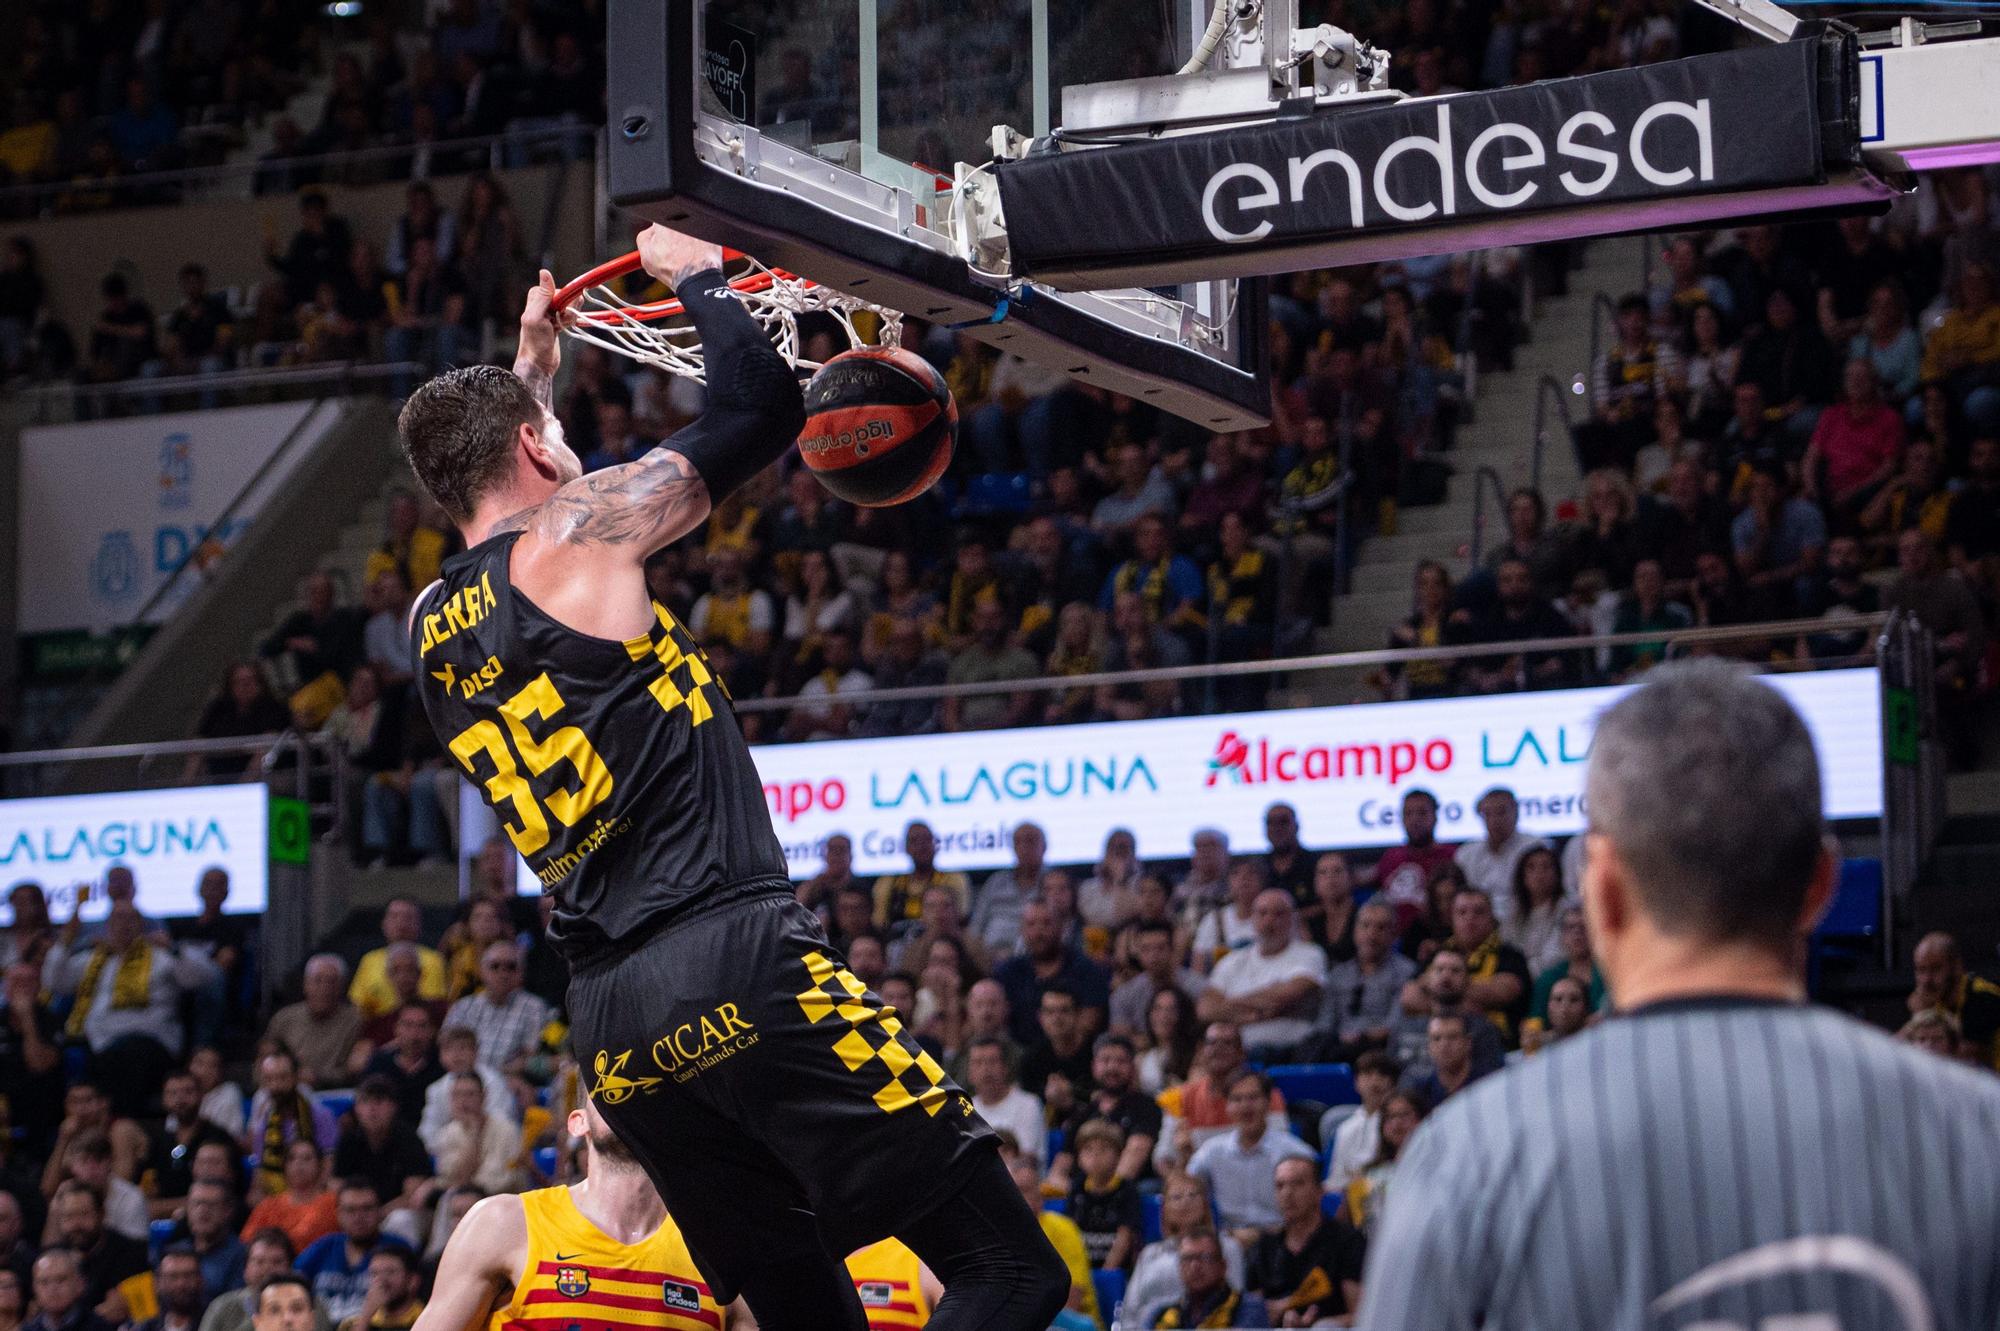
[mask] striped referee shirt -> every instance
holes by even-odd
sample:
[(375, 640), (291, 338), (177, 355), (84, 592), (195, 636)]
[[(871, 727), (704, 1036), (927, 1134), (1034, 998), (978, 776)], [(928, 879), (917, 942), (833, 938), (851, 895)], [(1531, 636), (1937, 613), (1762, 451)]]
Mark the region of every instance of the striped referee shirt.
[(1372, 1331), (1518, 1328), (1523, 1331), (1991, 1331), (2000, 1326), (2000, 1079), (1913, 1048), (1830, 1010), (1746, 999), (1706, 998), (1653, 1004), (1569, 1040), (1452, 1098), (1409, 1141), (1370, 1252), (1359, 1325)]

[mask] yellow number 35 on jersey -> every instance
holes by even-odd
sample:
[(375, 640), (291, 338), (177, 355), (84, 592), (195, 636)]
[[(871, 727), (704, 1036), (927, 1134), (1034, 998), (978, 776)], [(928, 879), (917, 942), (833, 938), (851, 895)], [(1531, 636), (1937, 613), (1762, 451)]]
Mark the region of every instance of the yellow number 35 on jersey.
[[(481, 779), (477, 759), (483, 754), (494, 770), (482, 782), (496, 810), (511, 804), (517, 822), (501, 817), (508, 834), (520, 855), (531, 856), (546, 847), (550, 838), (549, 813), (566, 827), (573, 826), (610, 795), (614, 784), (612, 774), (583, 732), (575, 726), (562, 726), (538, 740), (530, 731), (530, 721), (552, 721), (565, 705), (547, 673), (542, 673), (499, 706), (499, 722), (482, 718), (450, 741), (449, 750), (475, 780)], [(538, 801), (528, 777), (542, 778), (564, 762), (576, 772), (575, 788), (564, 785)]]

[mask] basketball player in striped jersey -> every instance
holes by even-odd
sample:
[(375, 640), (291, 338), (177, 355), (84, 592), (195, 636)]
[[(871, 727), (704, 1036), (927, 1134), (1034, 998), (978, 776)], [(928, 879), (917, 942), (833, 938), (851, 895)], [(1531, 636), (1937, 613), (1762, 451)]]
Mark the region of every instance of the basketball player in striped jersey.
[(850, 1254), (846, 1263), (866, 1314), (869, 1331), (921, 1331), (943, 1292), (939, 1280), (905, 1244), (894, 1238), (887, 1238)]
[(477, 1203), (452, 1234), (440, 1261), (433, 1296), (412, 1331), (737, 1331), (754, 1327), (740, 1301), (726, 1310), (716, 1303), (701, 1278), (679, 1230), (638, 1162), (587, 1100), (567, 1117), (570, 1133), (584, 1138), (587, 1176), (581, 1184), (494, 1196)]
[(792, 451), (805, 417), (797, 376), (723, 280), (718, 247), (651, 225), (636, 241), (645, 271), (674, 287), (705, 348), (704, 411), (644, 456), (585, 476), (552, 408), (560, 356), (552, 280), (545, 272), (524, 303), (516, 365), (452, 369), (421, 386), (402, 407), (398, 431), (414, 472), (467, 541), (414, 603), (411, 685), (441, 743), (472, 779), (554, 902), (548, 937), (569, 963), (572, 1034), (596, 1110), (644, 1167), (717, 1301), (743, 1296), (764, 1331), (866, 1331), (867, 1320), (841, 1255), (896, 1234), (946, 1285), (929, 1331), (1042, 1331), (1062, 1306), (1069, 1278), (998, 1158), (996, 1138), (938, 1063), (847, 967), (813, 915), (796, 902), (762, 785), (727, 692), (692, 635), (647, 589), (646, 559), (702, 525), (713, 506)]

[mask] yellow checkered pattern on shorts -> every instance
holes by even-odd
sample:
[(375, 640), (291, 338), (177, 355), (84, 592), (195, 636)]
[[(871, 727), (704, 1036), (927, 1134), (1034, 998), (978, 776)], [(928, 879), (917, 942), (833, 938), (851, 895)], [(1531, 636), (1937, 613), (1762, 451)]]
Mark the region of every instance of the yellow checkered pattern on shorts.
[[(849, 1028), (831, 1047), (849, 1071), (857, 1071), (878, 1058), (891, 1079), (872, 1096), (879, 1109), (892, 1114), (917, 1104), (934, 1117), (946, 1101), (943, 1069), (907, 1035), (893, 1008), (878, 1007), (870, 1000), (866, 987), (851, 972), (815, 951), (803, 955), (812, 985), (796, 997), (808, 1021), (815, 1024), (833, 1015), (843, 1019)], [(926, 1081), (913, 1092), (905, 1078), (913, 1071)]]

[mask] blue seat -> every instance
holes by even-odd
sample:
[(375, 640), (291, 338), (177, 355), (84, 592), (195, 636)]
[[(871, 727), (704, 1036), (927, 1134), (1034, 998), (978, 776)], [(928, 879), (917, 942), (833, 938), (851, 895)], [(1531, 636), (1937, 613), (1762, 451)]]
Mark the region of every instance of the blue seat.
[(1119, 1269), (1093, 1270), (1093, 1280), (1101, 1319), (1107, 1325), (1111, 1325), (1123, 1300), (1127, 1285), (1127, 1273)]
[(553, 1180), (556, 1171), (558, 1154), (554, 1147), (543, 1147), (535, 1149), (532, 1156), (534, 1167), (544, 1178)]
[(1060, 1215), (1068, 1215), (1070, 1208), (1069, 1200), (1065, 1197), (1045, 1197), (1043, 1201), (1043, 1209), (1048, 1212)]
[(1340, 1194), (1330, 1194), (1322, 1192), (1320, 1209), (1323, 1217), (1329, 1221), (1337, 1220), (1343, 1212), (1346, 1198), (1344, 1193)]
[(1052, 1165), (1056, 1159), (1066, 1148), (1067, 1138), (1063, 1130), (1058, 1128), (1048, 1130), (1046, 1142), (1047, 1159)]
[(1027, 511), (1032, 502), (1032, 483), (1028, 472), (982, 474), (971, 477), (956, 507), (956, 514), (960, 517), (1017, 514)]
[(1162, 1219), (1163, 1199), (1160, 1193), (1141, 1193), (1142, 1220), (1141, 1233), (1143, 1241), (1147, 1243), (1158, 1241), (1162, 1236)]
[(155, 1219), (149, 1223), (149, 1243), (152, 1262), (157, 1265), (160, 1256), (175, 1231), (176, 1222), (170, 1219)]
[(353, 1092), (344, 1090), (319, 1093), (318, 1097), (319, 1103), (327, 1109), (337, 1122), (345, 1118), (352, 1110), (355, 1097)]
[(1288, 1102), (1309, 1100), (1324, 1106), (1358, 1103), (1360, 1098), (1354, 1082), (1350, 1065), (1343, 1063), (1278, 1065), (1265, 1069), (1273, 1083)]
[(1875, 936), (1880, 926), (1884, 866), (1879, 858), (1848, 858), (1841, 861), (1832, 901), (1814, 933), (1821, 938), (1869, 938)]

